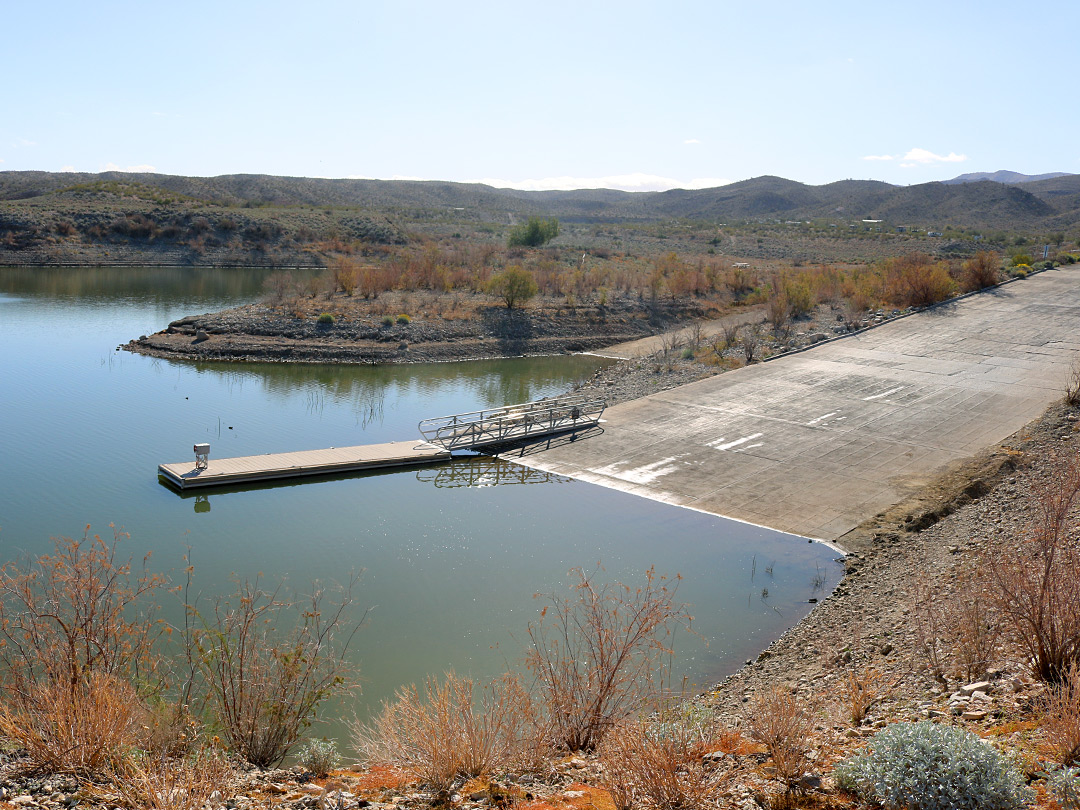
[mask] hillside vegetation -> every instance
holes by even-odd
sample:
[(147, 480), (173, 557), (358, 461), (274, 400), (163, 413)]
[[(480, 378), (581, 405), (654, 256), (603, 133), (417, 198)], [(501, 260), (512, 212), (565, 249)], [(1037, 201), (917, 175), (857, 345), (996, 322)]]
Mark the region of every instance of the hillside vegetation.
[(894, 186), (876, 181), (845, 180), (816, 187), (768, 175), (712, 189), (635, 193), (607, 189), (531, 192), (438, 181), (388, 181), (231, 175), (209, 178), (110, 172), (99, 174), (0, 171), (0, 265), (123, 264), (325, 266), (328, 255), (369, 251), (374, 246), (454, 240), (459, 244), (504, 245), (529, 220), (559, 221), (562, 226), (552, 243), (574, 249), (615, 251), (642, 257), (673, 251), (686, 255), (724, 255), (742, 258), (866, 262), (913, 251), (965, 256), (985, 247), (1000, 250), (1024, 244), (1073, 245), (1080, 236), (1080, 176), (1068, 175), (1014, 185), (990, 181)]

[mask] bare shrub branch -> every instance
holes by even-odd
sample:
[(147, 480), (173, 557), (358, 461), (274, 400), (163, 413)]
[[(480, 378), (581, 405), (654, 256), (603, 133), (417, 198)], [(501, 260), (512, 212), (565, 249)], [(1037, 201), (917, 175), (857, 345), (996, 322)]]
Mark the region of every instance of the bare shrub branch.
[(25, 693), (41, 679), (66, 684), (74, 697), (94, 672), (140, 683), (156, 690), (162, 663), (153, 647), (167, 627), (156, 619), (154, 592), (165, 586), (165, 577), (147, 572), (148, 555), (144, 558), (141, 573), (133, 571), (131, 560), (118, 560), (117, 547), (124, 534), (117, 532), (109, 544), (96, 535), (90, 536), (88, 525), (82, 540), (62, 538), (55, 540), (55, 551), (21, 567), (11, 562), (0, 569), (0, 663), (10, 677), (9, 689)]
[[(337, 633), (346, 629), (346, 609), (353, 603), (352, 592), (359, 575), (353, 576), (336, 601), (330, 601), (325, 592), (316, 586), (304, 602), (282, 599), (280, 587), (272, 592), (261, 589), (258, 580), (240, 582), (232, 602), (221, 598), (215, 606), (212, 620), (205, 620), (192, 605), (190, 609), (202, 623), (194, 638), (210, 694), (210, 703), (232, 748), (251, 763), (262, 767), (280, 764), (312, 720), (321, 701), (350, 688), (342, 655), (363, 618), (352, 628), (343, 644), (335, 644)], [(293, 630), (284, 637), (277, 636), (276, 631), (293, 624)]]
[(635, 589), (621, 583), (599, 584), (581, 569), (573, 569), (575, 597), (566, 600), (550, 594), (538, 621), (528, 625), (531, 647), (526, 656), (527, 667), (536, 674), (557, 744), (573, 750), (590, 750), (597, 746), (611, 726), (636, 711), (658, 691), (669, 670), (672, 639), (677, 628), (690, 626), (691, 619), (685, 605), (675, 603), (678, 581), (670, 582), (650, 568), (646, 573), (645, 584)]
[(1074, 457), (1055, 459), (1050, 481), (1037, 497), (1027, 536), (1017, 546), (988, 552), (986, 566), (990, 578), (995, 606), (1002, 617), (1007, 640), (1029, 660), (1033, 674), (1042, 680), (1060, 682), (1070, 667), (1080, 662), (1080, 550), (1075, 538), (1069, 536), (1070, 512), (1080, 496), (1080, 462)]

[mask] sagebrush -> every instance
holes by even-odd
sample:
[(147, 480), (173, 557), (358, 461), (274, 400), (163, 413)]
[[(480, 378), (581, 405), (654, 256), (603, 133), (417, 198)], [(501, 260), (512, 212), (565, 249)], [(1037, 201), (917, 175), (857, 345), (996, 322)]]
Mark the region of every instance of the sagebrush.
[(905, 808), (909, 810), (1013, 810), (1022, 807), (1034, 797), (1016, 767), (1002, 754), (968, 731), (927, 721), (916, 723), (898, 723), (891, 725), (871, 738), (867, 751), (844, 762), (835, 768), (834, 775), (840, 787), (865, 799), (892, 808)]

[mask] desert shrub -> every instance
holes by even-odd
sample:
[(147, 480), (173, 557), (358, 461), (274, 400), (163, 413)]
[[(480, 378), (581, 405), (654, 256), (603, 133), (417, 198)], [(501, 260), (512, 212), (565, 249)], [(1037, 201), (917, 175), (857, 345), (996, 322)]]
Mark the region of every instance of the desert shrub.
[(1072, 407), (1080, 406), (1080, 360), (1076, 360), (1073, 364), (1070, 370), (1067, 374), (1064, 390), (1064, 400), (1066, 404)]
[(1037, 713), (1047, 748), (1057, 761), (1064, 765), (1080, 764), (1080, 666), (1073, 664), (1068, 670), (1061, 683), (1052, 686), (1037, 702)]
[(687, 347), (682, 350), (681, 356), (683, 360), (693, 360), (695, 356), (695, 351), (692, 347)]
[(156, 593), (166, 584), (163, 576), (148, 572), (149, 555), (143, 558), (140, 571), (118, 556), (119, 541), (127, 535), (115, 531), (111, 543), (91, 533), (88, 525), (82, 539), (60, 538), (55, 541), (55, 552), (23, 565), (8, 562), (0, 571), (0, 663), (8, 677), (8, 690), (24, 694), (40, 682), (66, 684), (72, 694), (87, 686), (90, 674), (101, 674), (144, 685), (148, 689), (158, 689), (163, 663), (154, 646), (166, 629), (156, 618)]
[(990, 578), (990, 595), (1001, 618), (1006, 641), (1028, 661), (1035, 676), (1045, 681), (1060, 682), (1080, 660), (1080, 546), (1068, 535), (1075, 522), (1069, 515), (1080, 496), (1080, 459), (1070, 456), (1049, 460), (1053, 467), (1049, 483), (1038, 492), (1026, 534), (1018, 543), (988, 553), (985, 568)]
[(757, 324), (746, 326), (741, 332), (740, 343), (746, 364), (751, 364), (757, 356), (761, 345), (761, 335)]
[(749, 736), (767, 748), (778, 778), (790, 787), (801, 778), (809, 765), (809, 742), (812, 725), (809, 708), (787, 689), (775, 685), (754, 697), (746, 718), (746, 726)]
[(507, 675), (478, 690), (473, 680), (448, 673), (442, 680), (429, 678), (422, 693), (413, 684), (398, 690), (395, 700), (385, 702), (379, 715), (370, 724), (357, 724), (353, 726), (354, 746), (368, 764), (390, 764), (409, 771), (437, 791), (446, 792), (456, 778), (488, 775), (496, 769), (535, 762), (538, 739), (536, 717), (529, 695), (515, 676)]
[(535, 296), (539, 290), (538, 284), (531, 273), (519, 266), (514, 265), (491, 277), (485, 287), (485, 291), (502, 299), (508, 309), (512, 309), (516, 306), (522, 304)]
[(809, 279), (805, 278), (784, 280), (784, 294), (788, 302), (790, 318), (799, 318), (807, 316), (814, 309), (815, 297)]
[(781, 290), (772, 294), (768, 301), (766, 310), (768, 319), (775, 337), (780, 338), (786, 335), (789, 327), (791, 312), (790, 305), (787, 297)]
[(406, 314), (399, 314), (395, 322), (400, 325), (408, 325), (411, 321), (410, 317)]
[(689, 627), (690, 617), (685, 606), (676, 602), (678, 580), (670, 582), (650, 568), (645, 574), (645, 583), (635, 588), (617, 582), (600, 584), (581, 569), (574, 569), (573, 598), (565, 599), (550, 594), (537, 622), (530, 623), (528, 630), (531, 646), (526, 656), (527, 667), (535, 673), (557, 745), (573, 750), (590, 750), (596, 747), (613, 724), (631, 715), (653, 696), (669, 671), (672, 637), (678, 627)]
[(921, 254), (912, 255), (891, 259), (885, 262), (886, 285), (892, 302), (901, 306), (924, 307), (947, 299), (956, 293), (956, 284), (949, 272), (948, 266), (942, 262), (935, 262), (928, 256)]
[(307, 770), (313, 773), (319, 778), (324, 777), (339, 765), (341, 759), (335, 742), (324, 740), (311, 740), (300, 750), (297, 756), (297, 762)]
[(511, 231), (508, 241), (508, 247), (537, 247), (542, 245), (558, 236), (559, 230), (559, 223), (557, 219), (546, 220), (539, 217), (530, 217), (525, 224), (514, 227)]
[(976, 255), (964, 263), (963, 267), (965, 286), (969, 289), (981, 289), (995, 285), (1000, 281), (1000, 270), (1001, 260), (998, 254), (988, 251), (978, 251)]
[(394, 320), (391, 316), (387, 315), (381, 319), (381, 323), (383, 327), (390, 327), (394, 325)]
[(326, 312), (322, 312), (318, 317), (317, 321), (319, 324), (323, 324), (332, 325), (335, 321), (333, 314)]
[(1032, 258), (1029, 254), (1023, 253), (1016, 253), (1011, 258), (1012, 265), (1015, 267), (1026, 266), (1030, 266), (1032, 263)]
[(871, 738), (867, 751), (840, 764), (833, 772), (838, 784), (843, 789), (889, 808), (905, 808), (911, 810), (1008, 810), (1021, 807), (1033, 797), (1033, 792), (1024, 785), (1022, 775), (1003, 755), (968, 731), (924, 721), (917, 723), (895, 723)]
[(716, 747), (711, 729), (691, 709), (666, 709), (655, 717), (632, 720), (615, 726), (605, 738), (599, 750), (604, 783), (618, 810), (645, 806), (669, 810), (710, 806), (730, 773), (730, 767), (720, 767), (717, 759), (705, 756)]
[(1080, 810), (1080, 768), (1076, 767), (1053, 768), (1047, 775), (1047, 785), (1051, 793), (1063, 810)]
[(282, 599), (281, 590), (265, 591), (257, 580), (240, 582), (232, 600), (218, 599), (212, 617), (204, 617), (193, 606), (190, 610), (201, 626), (194, 635), (200, 667), (208, 689), (210, 706), (231, 748), (249, 762), (262, 768), (279, 764), (299, 740), (303, 730), (309, 726), (321, 701), (349, 688), (342, 657), (352, 634), (340, 645), (336, 643), (337, 632), (345, 629), (345, 619), (357, 578), (353, 577), (334, 602), (317, 586), (304, 600)]
[(1026, 279), (1031, 269), (1028, 265), (1021, 265), (1013, 268), (1012, 275), (1016, 278), (1022, 279)]

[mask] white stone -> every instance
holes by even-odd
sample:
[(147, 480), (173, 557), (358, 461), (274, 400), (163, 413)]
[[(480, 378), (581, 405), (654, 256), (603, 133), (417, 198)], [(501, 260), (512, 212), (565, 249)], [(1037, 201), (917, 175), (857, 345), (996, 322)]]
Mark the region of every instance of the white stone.
[(959, 691), (961, 695), (968, 696), (977, 691), (981, 691), (985, 693), (989, 692), (991, 689), (991, 684), (987, 681), (979, 681), (961, 687)]

